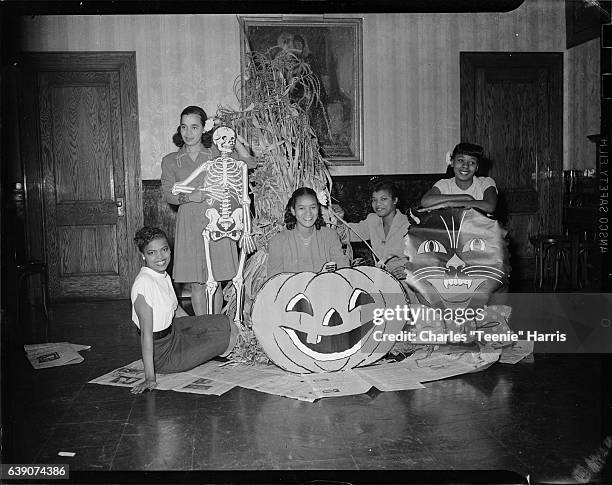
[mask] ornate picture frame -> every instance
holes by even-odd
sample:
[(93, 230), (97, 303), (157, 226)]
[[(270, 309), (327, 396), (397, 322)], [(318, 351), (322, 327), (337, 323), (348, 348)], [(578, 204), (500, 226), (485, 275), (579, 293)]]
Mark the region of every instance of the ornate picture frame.
[(362, 79), (362, 18), (322, 18), (318, 16), (284, 16), (272, 17), (252, 16), (238, 16), (241, 27), (241, 65), (244, 66), (244, 58), (247, 52), (274, 52), (274, 50), (290, 49), (309, 63), (312, 70), (320, 81), (321, 93), (320, 98), (324, 113), (312, 111), (311, 124), (318, 138), (324, 157), (333, 165), (363, 165), (363, 102)]

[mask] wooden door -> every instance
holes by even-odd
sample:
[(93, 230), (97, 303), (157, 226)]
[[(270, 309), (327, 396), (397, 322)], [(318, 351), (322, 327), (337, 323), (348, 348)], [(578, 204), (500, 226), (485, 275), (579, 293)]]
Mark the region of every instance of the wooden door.
[(563, 103), (562, 86), (563, 62), (561, 53), (461, 53), (461, 139), (482, 145), (489, 166), (488, 175), (496, 180), (500, 197), (498, 214), (508, 228), (512, 254), (512, 278), (514, 282), (532, 277), (534, 268), (534, 253), (528, 237), (539, 233), (556, 234), (561, 233), (562, 203), (562, 109)]
[(87, 62), (79, 63), (82, 54), (69, 55), (39, 54), (23, 73), (26, 79), (24, 96), (35, 101), (25, 105), (35, 111), (30, 121), (36, 125), (40, 138), (36, 140), (21, 132), (22, 145), (36, 144), (39, 148), (37, 160), (26, 158), (26, 163), (39, 165), (41, 186), (41, 216), (44, 252), (49, 274), (49, 288), (52, 299), (79, 298), (129, 298), (130, 285), (138, 268), (138, 256), (132, 244), (133, 231), (142, 225), (142, 205), (140, 195), (139, 158), (134, 150), (138, 137), (136, 119), (135, 92), (128, 92), (124, 67), (109, 68), (102, 54), (85, 56)]

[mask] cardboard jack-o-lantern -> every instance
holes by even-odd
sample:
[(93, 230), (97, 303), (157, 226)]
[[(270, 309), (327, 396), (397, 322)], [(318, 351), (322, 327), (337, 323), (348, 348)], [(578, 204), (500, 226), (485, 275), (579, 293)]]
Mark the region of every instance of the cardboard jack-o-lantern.
[(506, 239), (507, 232), (499, 222), (473, 209), (455, 208), (444, 208), (435, 210), (413, 214), (416, 221), (410, 228), (405, 238), (405, 254), (409, 259), (406, 282), (417, 294), (422, 303), (437, 308), (471, 308), (481, 307), (489, 302), (491, 294), (507, 287), (510, 269), (508, 243)]
[(270, 359), (281, 368), (296, 373), (303, 373), (337, 371), (370, 364), (384, 356), (395, 345), (384, 334), (399, 334), (406, 323), (396, 315), (388, 319), (375, 318), (377, 309), (393, 309), (407, 304), (403, 287), (391, 274), (379, 268), (362, 266), (327, 272), (282, 273), (269, 279), (257, 294), (252, 312), (253, 331), (262, 347)]

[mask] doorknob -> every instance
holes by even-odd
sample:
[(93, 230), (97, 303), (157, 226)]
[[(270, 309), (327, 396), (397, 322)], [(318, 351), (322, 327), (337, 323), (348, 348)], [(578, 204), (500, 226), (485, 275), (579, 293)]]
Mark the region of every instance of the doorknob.
[(119, 217), (123, 217), (125, 215), (124, 200), (123, 198), (116, 198), (115, 202), (117, 207), (117, 213)]

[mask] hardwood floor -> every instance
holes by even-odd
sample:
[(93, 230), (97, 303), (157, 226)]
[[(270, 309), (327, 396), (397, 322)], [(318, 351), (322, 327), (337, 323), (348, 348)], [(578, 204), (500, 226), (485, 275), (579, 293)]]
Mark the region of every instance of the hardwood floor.
[[(162, 471), (162, 475), (147, 475), (147, 480), (176, 481), (296, 482), (322, 478), (371, 483), (427, 482), (452, 477), (453, 481), (474, 483), (480, 479), (477, 471), (464, 474), (459, 470), (489, 470), (482, 476), (495, 483), (520, 483), (529, 474), (531, 483), (573, 481), (588, 457), (598, 451), (609, 432), (603, 399), (609, 397), (604, 367), (610, 356), (567, 354), (536, 354), (533, 363), (497, 364), (485, 371), (426, 384), (426, 389), (398, 392), (371, 392), (357, 396), (325, 399), (309, 403), (238, 388), (218, 397), (159, 390), (134, 397), (127, 388), (87, 384), (88, 380), (139, 358), (139, 341), (131, 322), (129, 301), (105, 301), (54, 305), (48, 340), (92, 345), (81, 364), (34, 371), (24, 355), (22, 344), (41, 341), (43, 329), (39, 312), (22, 312), (26, 321), (9, 335), (5, 329), (2, 374), (3, 463), (70, 463), (72, 481), (142, 481), (142, 471)], [(74, 458), (57, 456), (60, 451), (74, 451)], [(170, 471), (190, 471), (194, 474), (168, 475)], [(210, 474), (211, 470), (238, 473), (227, 475)], [(311, 475), (294, 474), (294, 470), (311, 470)], [(516, 472), (517, 476), (500, 476), (501, 471)]]

